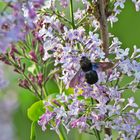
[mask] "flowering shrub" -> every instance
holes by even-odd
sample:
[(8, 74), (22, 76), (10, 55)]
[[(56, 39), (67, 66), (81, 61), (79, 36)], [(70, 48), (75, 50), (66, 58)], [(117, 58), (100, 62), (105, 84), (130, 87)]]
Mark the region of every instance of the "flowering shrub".
[[(138, 60), (140, 57), (140, 49), (134, 46), (133, 53), (129, 53), (129, 48), (123, 49), (118, 38), (108, 32), (108, 24), (110, 23), (113, 28), (113, 23), (118, 21), (117, 15), (119, 14), (124, 7), (125, 0), (82, 0), (82, 9), (73, 10), (73, 0), (59, 0), (60, 4), (53, 0), (48, 0), (46, 1), (40, 0), (18, 2), (17, 1), (6, 1), (6, 5), (1, 13), (1, 20), (0, 24), (1, 28), (0, 33), (1, 45), (1, 54), (0, 59), (7, 64), (14, 66), (16, 72), (20, 74), (19, 86), (31, 91), (40, 101), (37, 102), (28, 109), (28, 117), (32, 120), (31, 135), (31, 140), (35, 139), (35, 124), (37, 123), (41, 126), (43, 131), (45, 131), (47, 125), (58, 134), (60, 140), (66, 140), (66, 136), (60, 127), (64, 127), (68, 134), (72, 128), (77, 128), (80, 132), (84, 132), (93, 135), (95, 135), (98, 140), (104, 139), (109, 140), (113, 139), (115, 132), (117, 139), (134, 140), (140, 138), (140, 126), (138, 122), (140, 119), (140, 110), (132, 97), (125, 99), (124, 95), (128, 89), (134, 92), (140, 88), (140, 64)], [(140, 11), (140, 1), (132, 0), (136, 7), (136, 11)], [(63, 8), (70, 9), (70, 20), (65, 14), (62, 9)], [(50, 83), (59, 90), (50, 93), (49, 91)], [(126, 77), (129, 79), (127, 83), (122, 84)]]

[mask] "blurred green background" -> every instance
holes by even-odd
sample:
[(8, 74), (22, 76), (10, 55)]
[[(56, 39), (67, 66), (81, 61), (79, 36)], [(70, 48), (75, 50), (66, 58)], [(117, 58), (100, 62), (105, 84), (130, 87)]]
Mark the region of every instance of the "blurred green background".
[[(9, 81), (9, 85), (7, 88), (0, 91), (0, 100), (1, 102), (4, 98), (8, 98), (9, 94), (11, 94), (16, 97), (17, 97), (17, 101), (18, 105), (16, 106), (14, 110), (11, 114), (11, 120), (13, 124), (12, 128), (14, 133), (14, 137), (13, 140), (29, 140), (30, 132), (30, 127), (31, 123), (27, 117), (27, 112), (28, 106), (29, 108), (31, 104), (36, 101), (36, 98), (32, 96), (29, 92), (18, 87), (17, 83), (18, 75), (15, 74), (10, 67), (5, 66), (5, 70), (6, 76)], [(122, 46), (125, 48), (128, 47), (132, 49), (133, 45), (138, 45), (136, 46), (140, 47), (140, 12), (135, 12), (135, 7), (131, 0), (127, 0), (126, 5), (125, 3), (125, 8), (121, 14), (119, 16), (119, 21), (113, 25), (114, 28), (110, 28), (110, 32), (114, 35), (118, 37), (123, 44)], [(47, 130), (46, 132), (42, 132), (40, 127), (36, 125), (37, 140), (58, 140), (58, 138), (56, 134), (48, 129)], [(69, 135), (69, 140), (93, 140), (94, 138), (88, 135), (84, 134), (79, 134), (78, 135), (77, 130), (72, 130)], [(138, 90), (137, 93), (133, 93), (134, 98), (135, 97), (137, 103), (140, 105), (140, 93)], [(132, 94), (130, 91), (127, 91), (126, 94), (126, 98), (133, 95)], [(75, 9), (78, 5), (75, 4)], [(0, 3), (0, 6), (2, 6), (2, 3)]]

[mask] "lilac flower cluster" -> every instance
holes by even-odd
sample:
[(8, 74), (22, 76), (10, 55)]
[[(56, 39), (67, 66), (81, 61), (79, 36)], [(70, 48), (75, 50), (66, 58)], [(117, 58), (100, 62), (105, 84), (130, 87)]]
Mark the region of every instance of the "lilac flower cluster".
[(122, 8), (123, 10), (124, 6), (124, 5), (126, 1), (127, 0), (116, 0), (114, 4), (114, 6), (113, 13), (108, 17), (108, 21), (110, 21), (112, 27), (113, 25), (113, 23), (118, 21), (117, 15), (120, 14)]
[[(54, 99), (48, 97), (44, 102), (46, 111), (40, 118), (39, 123), (44, 131), (46, 130), (46, 125), (50, 125), (52, 130), (54, 130), (59, 134), (59, 127), (61, 123), (66, 129), (68, 133), (71, 128), (76, 128), (87, 133), (92, 134), (96, 131), (100, 131), (101, 132), (105, 129), (109, 128), (115, 131), (119, 134), (117, 135), (118, 139), (126, 139), (133, 140), (140, 137), (140, 127), (137, 120), (140, 120), (140, 110), (135, 102), (133, 97), (128, 98), (127, 100), (123, 98), (126, 90), (130, 90), (134, 92), (139, 89), (140, 79), (139, 74), (140, 68), (140, 64), (137, 60), (139, 59), (140, 55), (140, 50), (134, 45), (134, 51), (130, 56), (129, 48), (123, 49), (121, 46), (122, 43), (115, 37), (110, 36), (111, 43), (109, 47), (109, 56), (113, 56), (110, 58), (112, 59), (106, 58), (105, 53), (101, 47), (103, 41), (99, 38), (99, 34), (96, 32), (99, 27), (99, 23), (96, 17), (91, 16), (87, 13), (90, 7), (90, 4), (87, 0), (82, 2), (87, 6), (83, 11), (79, 10), (74, 14), (74, 19), (79, 21), (76, 28), (71, 29), (68, 25), (61, 21), (61, 18), (55, 13), (42, 17), (43, 21), (42, 27), (39, 32), (39, 36), (44, 40), (44, 49), (45, 53), (43, 59), (45, 61), (49, 58), (55, 58), (55, 66), (61, 65), (62, 71), (60, 75), (56, 74), (56, 79), (63, 80), (64, 85), (67, 90), (73, 88), (72, 92), (68, 94), (60, 86), (61, 95), (57, 95)], [(85, 79), (85, 75), (84, 72), (80, 71), (80, 61), (83, 55), (90, 59), (93, 63), (104, 62), (109, 62), (113, 63), (113, 67), (106, 70), (98, 69), (97, 72), (99, 79), (97, 83), (93, 85), (88, 84)], [(117, 15), (122, 11), (118, 8), (124, 8), (125, 0), (118, 0), (114, 2), (114, 7), (112, 15), (108, 16), (108, 21), (111, 21), (111, 24), (117, 20)], [(81, 17), (86, 13), (86, 17), (89, 21), (91, 29), (92, 30), (87, 32), (84, 26), (86, 22), (85, 20), (81, 21)], [(130, 77), (131, 81), (127, 82), (126, 81), (126, 85), (121, 85), (121, 83), (126, 77)], [(113, 136), (105, 134), (105, 139), (112, 139)], [(93, 21), (97, 23), (96, 26), (93, 26)]]
[[(111, 25), (112, 28), (113, 24), (114, 23), (118, 21), (118, 20), (117, 16), (121, 13), (122, 9), (126, 6), (125, 5), (126, 0), (115, 0), (114, 5), (113, 11), (111, 15), (109, 16), (107, 20), (110, 21)], [(132, 0), (132, 1), (135, 5), (135, 6), (137, 13), (140, 9), (140, 1), (138, 0)]]
[(41, 7), (44, 3), (44, 0), (36, 0), (19, 2), (18, 0), (13, 1), (11, 0), (5, 0), (5, 7), (1, 10), (0, 15), (0, 41), (0, 53), (5, 53), (7, 48), (12, 46), (12, 43), (16, 42), (20, 40), (24, 40), (26, 35), (35, 27), (34, 22), (35, 17), (36, 19), (37, 13), (37, 9)]
[[(47, 124), (51, 124), (52, 129), (57, 131), (61, 122), (69, 133), (71, 128), (79, 128), (80, 131), (91, 133), (91, 131), (95, 129), (99, 131), (103, 130), (105, 128), (110, 128), (113, 130), (118, 131), (118, 138), (130, 139), (132, 140), (139, 137), (140, 131), (140, 126), (136, 120), (140, 118), (140, 109), (138, 109), (138, 105), (134, 102), (134, 97), (128, 98), (128, 101), (123, 98), (124, 90), (129, 89), (135, 92), (139, 88), (140, 78), (139, 79), (140, 63), (135, 60), (140, 57), (140, 49), (137, 49), (135, 45), (133, 54), (129, 57), (129, 50), (128, 48), (124, 50), (120, 47), (121, 43), (117, 38), (113, 38), (112, 43), (109, 50), (110, 54), (114, 54), (114, 58), (106, 61), (114, 60), (115, 64), (113, 68), (105, 72), (103, 71), (98, 71), (99, 81), (94, 85), (90, 85), (85, 82), (84, 74), (82, 72), (79, 76), (77, 85), (73, 85), (74, 92), (67, 96), (63, 91), (62, 95), (57, 96), (55, 101), (45, 101), (46, 107), (46, 112), (40, 119), (39, 124), (42, 125), (43, 130), (45, 130)], [(99, 58), (101, 62), (104, 57), (103, 52), (100, 50), (98, 45), (100, 41), (96, 37), (96, 42), (94, 39), (94, 44), (90, 39), (92, 45), (89, 51), (85, 52), (78, 52), (78, 49), (74, 48), (72, 49), (75, 45), (71, 47), (64, 47), (62, 50), (62, 44), (60, 48), (62, 53), (56, 52), (59, 50), (58, 47), (55, 53), (59, 53), (60, 54), (53, 57), (58, 57), (56, 63), (62, 63), (63, 73), (62, 71), (63, 76), (60, 77), (64, 82), (67, 88), (72, 85), (68, 85), (73, 77), (77, 73), (80, 66), (79, 62), (82, 55), (92, 58), (93, 62), (96, 62)], [(132, 81), (121, 87), (121, 82), (125, 76), (134, 77)], [(48, 116), (48, 113), (52, 115), (46, 120), (44, 116)], [(87, 47), (84, 48), (87, 50)]]

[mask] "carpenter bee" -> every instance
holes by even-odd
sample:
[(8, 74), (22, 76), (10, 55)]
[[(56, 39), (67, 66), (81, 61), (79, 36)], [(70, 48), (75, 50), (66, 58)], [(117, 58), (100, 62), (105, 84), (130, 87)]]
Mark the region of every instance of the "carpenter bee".
[(97, 70), (98, 71), (105, 71), (112, 68), (114, 65), (113, 63), (109, 62), (104, 62), (92, 63), (87, 57), (83, 56), (80, 61), (80, 67), (81, 67), (78, 71), (74, 76), (70, 82), (69, 85), (70, 87), (74, 87), (79, 81), (79, 77), (81, 72), (83, 71), (85, 75), (85, 79), (87, 83), (91, 85), (97, 83), (99, 79), (98, 74)]

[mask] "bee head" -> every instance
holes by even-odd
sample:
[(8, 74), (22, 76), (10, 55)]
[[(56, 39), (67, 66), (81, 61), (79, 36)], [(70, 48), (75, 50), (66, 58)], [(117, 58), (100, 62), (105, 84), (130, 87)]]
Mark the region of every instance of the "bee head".
[(82, 70), (85, 72), (92, 70), (92, 63), (91, 62), (87, 57), (83, 56), (80, 61), (80, 65)]

